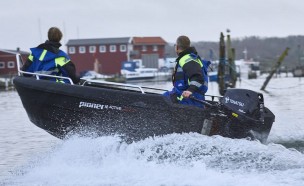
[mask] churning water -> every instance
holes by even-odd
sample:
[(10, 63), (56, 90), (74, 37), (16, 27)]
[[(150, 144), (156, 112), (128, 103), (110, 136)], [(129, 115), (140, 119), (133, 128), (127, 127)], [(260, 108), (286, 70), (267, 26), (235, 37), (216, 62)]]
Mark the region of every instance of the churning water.
[[(107, 136), (95, 138), (83, 138), (75, 136), (63, 141), (55, 138), (30, 123), (17, 93), (13, 91), (0, 93), (0, 185), (113, 185), (219, 185), (223, 186), (254, 185), (280, 186), (287, 185), (304, 186), (304, 111), (303, 107), (304, 97), (304, 79), (282, 77), (271, 80), (267, 88), (269, 93), (264, 93), (265, 105), (277, 116), (266, 145), (253, 141), (230, 139), (218, 136), (208, 137), (193, 133), (188, 134), (172, 134), (161, 137), (150, 138), (129, 144), (122, 142), (118, 136)], [(264, 82), (264, 78), (253, 80), (242, 80), (237, 87), (253, 89), (258, 91)], [(218, 94), (216, 84), (211, 83), (208, 94)], [(159, 88), (170, 87), (170, 83), (164, 84), (152, 85)]]

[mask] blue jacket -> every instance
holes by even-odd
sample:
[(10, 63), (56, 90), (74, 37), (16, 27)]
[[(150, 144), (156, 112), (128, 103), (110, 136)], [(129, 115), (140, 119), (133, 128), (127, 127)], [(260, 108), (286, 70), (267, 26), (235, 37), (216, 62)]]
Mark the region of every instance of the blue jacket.
[(194, 97), (201, 100), (205, 100), (204, 94), (208, 91), (208, 80), (207, 69), (210, 63), (210, 62), (202, 60), (197, 54), (196, 49), (192, 47), (179, 54), (179, 57), (177, 58), (177, 62), (174, 73), (172, 77), (173, 85), (174, 86), (173, 90), (164, 94), (166, 96), (170, 96), (173, 101), (183, 104), (194, 105), (199, 107), (203, 107), (202, 103), (193, 100), (189, 98), (184, 98), (180, 95), (182, 95), (183, 91), (187, 90), (192, 92)]
[[(31, 54), (28, 58), (28, 59), (22, 68), (22, 70), (29, 72), (34, 72), (44, 74), (60, 76), (66, 77), (70, 77), (73, 81), (74, 83), (78, 83), (79, 79), (76, 75), (76, 69), (74, 65), (70, 60), (69, 56), (66, 53), (58, 48), (62, 45), (59, 43), (48, 41), (47, 41), (35, 48), (31, 48)], [(65, 83), (69, 83), (69, 81), (65, 79), (55, 78), (47, 78), (43, 77), (42, 79), (48, 79), (53, 81)]]

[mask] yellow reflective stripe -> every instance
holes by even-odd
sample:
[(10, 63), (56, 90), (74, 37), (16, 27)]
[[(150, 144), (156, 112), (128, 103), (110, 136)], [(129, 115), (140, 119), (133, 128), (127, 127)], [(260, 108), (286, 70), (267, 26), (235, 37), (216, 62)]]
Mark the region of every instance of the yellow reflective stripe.
[(41, 62), (43, 60), (47, 52), (47, 50), (43, 50), (43, 51), (39, 59)]
[(177, 97), (177, 100), (182, 101), (183, 100), (183, 96), (179, 96), (181, 97)]
[(202, 68), (203, 66), (202, 62), (198, 59), (195, 61), (199, 63)]
[(59, 83), (66, 83), (61, 79), (56, 79), (56, 82)]
[(68, 60), (64, 57), (59, 57), (55, 59), (56, 68), (58, 66), (62, 66), (66, 64), (66, 63), (70, 61), (71, 60)]
[(195, 61), (200, 64), (201, 68), (203, 66), (202, 62), (198, 59), (194, 59), (189, 55), (191, 54), (186, 54), (188, 55), (183, 56), (179, 61), (180, 66), (183, 67), (186, 63), (191, 61)]
[(234, 113), (232, 113), (232, 116), (237, 117), (238, 117), (238, 114)]
[(28, 57), (29, 60), (32, 61), (33, 61), (33, 55), (31, 53)]
[(194, 60), (188, 55), (190, 54), (183, 56), (179, 61), (180, 66), (182, 67), (188, 62), (192, 60)]

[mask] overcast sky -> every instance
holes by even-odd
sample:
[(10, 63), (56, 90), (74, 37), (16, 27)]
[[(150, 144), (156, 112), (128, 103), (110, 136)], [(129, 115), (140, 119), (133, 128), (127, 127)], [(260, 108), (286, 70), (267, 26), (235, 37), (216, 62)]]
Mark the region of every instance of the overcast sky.
[(121, 37), (142, 36), (160, 36), (168, 42), (174, 42), (179, 35), (188, 35), (192, 41), (218, 41), (220, 32), (225, 32), (228, 27), (231, 31), (231, 38), (238, 38), (249, 36), (272, 37), (270, 36), (282, 37), (293, 35), (304, 35), (304, 0), (186, 0), (71, 0), (0, 0), (0, 49), (14, 49), (18, 47), (25, 51), (29, 51), (30, 47), (36, 46), (47, 39), (47, 31), (49, 27), (56, 26), (62, 29), (64, 36), (62, 43), (64, 46), (69, 39)]

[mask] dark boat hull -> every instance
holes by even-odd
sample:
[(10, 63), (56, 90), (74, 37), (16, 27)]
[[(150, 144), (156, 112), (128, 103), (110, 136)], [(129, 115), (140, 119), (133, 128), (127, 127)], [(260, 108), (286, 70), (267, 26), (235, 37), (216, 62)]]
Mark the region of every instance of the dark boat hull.
[[(83, 86), (56, 83), (44, 80), (36, 80), (31, 78), (17, 77), (13, 80), (16, 88), (31, 122), (55, 136), (59, 138), (63, 138), (70, 133), (106, 135), (118, 134), (124, 137), (128, 140), (138, 140), (153, 136), (163, 135), (173, 133), (185, 133), (194, 132), (201, 133), (204, 125), (204, 120), (208, 119), (212, 121), (212, 128), (207, 135), (220, 135), (235, 138), (240, 138), (247, 137), (252, 129), (256, 132), (263, 133), (267, 132), (266, 140), (274, 120), (274, 116), (266, 107), (265, 112), (265, 124), (262, 126), (258, 126), (248, 123), (239, 123), (235, 118), (229, 119), (235, 124), (230, 126), (226, 125), (228, 121), (226, 117), (221, 118), (220, 115), (214, 114), (214, 111), (185, 105), (173, 104), (160, 94), (144, 94), (134, 91), (112, 89), (110, 88)], [(226, 131), (229, 127), (229, 132)]]
[(74, 129), (89, 130), (106, 134), (121, 134), (136, 139), (156, 135), (160, 135), (168, 133), (195, 132), (200, 132), (204, 115), (201, 109), (192, 107), (187, 107), (180, 105), (172, 104), (166, 99), (160, 95), (154, 95), (140, 94), (136, 92), (125, 92), (121, 91), (118, 95), (115, 90), (92, 87), (74, 86), (64, 84), (60, 84), (41, 80), (41, 81), (27, 78), (17, 77), (14, 81), (15, 86), (19, 94), (30, 119), (34, 124), (56, 136), (61, 138)]

